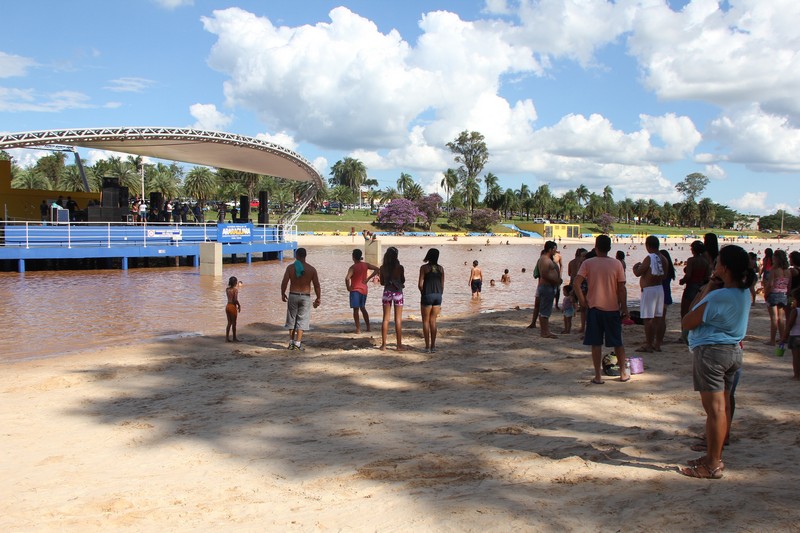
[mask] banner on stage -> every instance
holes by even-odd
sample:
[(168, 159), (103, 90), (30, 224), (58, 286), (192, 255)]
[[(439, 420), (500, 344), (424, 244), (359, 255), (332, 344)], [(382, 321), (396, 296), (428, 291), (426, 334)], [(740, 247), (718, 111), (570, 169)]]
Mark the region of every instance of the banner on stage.
[(217, 241), (221, 243), (248, 243), (252, 241), (253, 225), (252, 223), (241, 223), (232, 224), (217, 224)]

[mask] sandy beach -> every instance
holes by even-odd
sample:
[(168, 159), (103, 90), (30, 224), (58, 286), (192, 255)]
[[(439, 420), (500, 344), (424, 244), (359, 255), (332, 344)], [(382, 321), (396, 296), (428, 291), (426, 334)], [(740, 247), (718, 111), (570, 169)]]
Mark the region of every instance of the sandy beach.
[[(227, 345), (221, 335), (148, 343), (51, 359), (3, 365), (1, 383), (0, 529), (4, 531), (553, 531), (798, 531), (797, 480), (800, 476), (800, 383), (791, 380), (791, 356), (777, 358), (764, 343), (769, 324), (762, 300), (752, 310), (731, 445), (725, 451), (725, 478), (714, 481), (690, 479), (677, 474), (677, 466), (699, 454), (688, 449), (703, 430), (704, 414), (691, 384), (691, 361), (685, 345), (669, 343), (661, 354), (644, 354), (645, 372), (624, 385), (610, 377), (604, 385), (591, 385), (590, 355), (575, 334), (547, 341), (528, 328), (529, 308), (441, 320), (437, 354), (424, 354), (419, 320), (405, 321), (405, 342), (416, 350), (379, 352), (380, 332), (353, 334), (338, 326), (320, 325), (306, 335), (307, 352), (286, 351), (287, 332), (276, 324), (252, 323), (240, 329), (244, 343)], [(643, 338), (642, 326), (626, 326), (626, 345), (636, 347)], [(677, 306), (672, 306), (667, 339), (677, 338)], [(559, 332), (562, 317), (556, 312), (552, 320)]]

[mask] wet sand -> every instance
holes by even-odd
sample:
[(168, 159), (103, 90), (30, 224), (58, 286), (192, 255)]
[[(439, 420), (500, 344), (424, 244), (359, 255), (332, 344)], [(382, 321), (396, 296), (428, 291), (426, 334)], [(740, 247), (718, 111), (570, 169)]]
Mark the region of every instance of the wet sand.
[[(715, 481), (689, 479), (678, 474), (675, 467), (699, 454), (688, 449), (703, 430), (704, 417), (697, 393), (691, 390), (691, 360), (685, 345), (667, 344), (663, 353), (643, 355), (646, 371), (625, 385), (609, 378), (604, 385), (591, 385), (591, 360), (575, 334), (548, 341), (526, 328), (531, 311), (523, 309), (441, 320), (437, 354), (423, 354), (420, 323), (405, 322), (406, 343), (418, 350), (379, 352), (379, 333), (355, 335), (336, 325), (322, 325), (306, 335), (307, 352), (286, 351), (286, 332), (276, 324), (252, 323), (240, 330), (245, 343), (229, 344), (219, 335), (146, 343), (46, 360), (3, 365), (0, 377), (0, 473), (0, 529), (7, 531), (338, 531), (598, 531), (797, 531), (797, 480), (800, 476), (800, 383), (791, 380), (791, 357), (776, 358), (764, 342), (768, 324), (761, 300), (752, 311), (731, 444), (725, 453), (725, 478)], [(644, 336), (641, 325), (625, 328), (627, 346), (637, 346)], [(667, 339), (677, 338), (677, 306), (672, 306)], [(551, 319), (559, 332), (561, 319), (557, 311)]]

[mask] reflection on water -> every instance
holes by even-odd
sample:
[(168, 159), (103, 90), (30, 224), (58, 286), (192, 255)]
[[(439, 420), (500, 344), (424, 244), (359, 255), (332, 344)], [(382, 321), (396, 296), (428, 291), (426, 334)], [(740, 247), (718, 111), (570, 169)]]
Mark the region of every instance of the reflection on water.
[[(245, 283), (239, 297), (242, 304), (240, 326), (258, 322), (284, 324), (285, 304), (280, 301), (280, 282), (288, 262), (270, 261), (224, 265), (222, 278), (201, 277), (195, 268), (146, 268), (131, 270), (29, 272), (24, 274), (0, 273), (0, 298), (4, 303), (0, 315), (5, 332), (0, 342), (0, 361), (49, 356), (85, 349), (135, 343), (156, 338), (203, 334), (223, 336), (226, 322), (224, 312), (224, 287), (229, 276), (236, 276)], [(442, 247), (440, 262), (447, 272), (442, 316), (451, 316), (520, 307), (531, 307), (534, 299), (533, 266), (542, 246), (508, 245), (473, 246), (448, 244)], [(343, 279), (351, 262), (351, 248), (336, 246), (318, 247), (309, 247), (308, 261), (318, 268), (323, 292), (322, 306), (312, 312), (312, 329), (314, 323), (340, 323), (346, 328), (353, 320)], [(398, 246), (400, 259), (406, 269), (405, 314), (419, 317), (419, 293), (416, 287), (420, 265), (428, 246)], [(472, 261), (477, 259), (484, 274), (483, 299), (472, 302), (468, 280)], [(373, 285), (367, 305), (373, 324), (381, 318), (380, 285)], [(644, 257), (644, 249), (631, 250), (628, 265), (630, 299), (638, 298), (638, 285), (630, 273), (631, 266)], [(672, 250), (673, 258), (684, 259), (688, 256), (687, 244)], [(576, 246), (570, 244), (564, 251), (564, 265), (573, 258)], [(509, 285), (498, 281), (507, 267), (513, 279)], [(681, 289), (675, 284), (672, 292), (679, 298)], [(498, 280), (493, 288), (490, 279)], [(628, 252), (627, 244), (620, 247)]]

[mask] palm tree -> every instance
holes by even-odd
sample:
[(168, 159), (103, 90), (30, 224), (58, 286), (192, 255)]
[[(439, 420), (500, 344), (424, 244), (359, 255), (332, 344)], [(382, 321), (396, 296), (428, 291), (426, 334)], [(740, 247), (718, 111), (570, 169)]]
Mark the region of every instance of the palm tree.
[[(486, 197), (488, 197), (490, 191), (493, 187), (497, 187), (499, 182), (499, 177), (490, 172), (488, 172), (483, 178), (486, 189)], [(487, 202), (487, 200), (484, 201)]]
[(466, 204), (470, 207), (470, 212), (474, 212), (476, 206), (479, 201), (480, 189), (480, 183), (478, 178), (468, 178), (465, 183), (463, 189), (463, 193)]
[(59, 190), (75, 192), (84, 190), (82, 177), (78, 168), (76, 165), (68, 165), (63, 170), (59, 186)]
[(531, 198), (530, 188), (526, 184), (522, 183), (519, 189), (515, 191), (518, 201), (518, 205), (526, 208), (526, 220), (528, 220), (530, 214), (529, 209), (529, 205), (525, 203)]
[(605, 208), (605, 211), (610, 213), (613, 209), (614, 204), (613, 195), (613, 191), (612, 187), (607, 185), (603, 190), (602, 196)]
[(11, 182), (11, 187), (17, 189), (25, 189), (48, 190), (52, 188), (50, 181), (43, 174), (36, 172), (34, 168), (20, 170)]
[(703, 198), (698, 204), (698, 211), (700, 222), (702, 227), (709, 227), (714, 223), (716, 216), (716, 206), (710, 198)]
[(566, 219), (572, 219), (574, 214), (580, 209), (580, 205), (579, 205), (576, 192), (571, 190), (567, 190), (561, 198), (562, 209)]
[(585, 212), (589, 217), (590, 220), (593, 220), (604, 212), (605, 204), (604, 200), (601, 196), (594, 193), (590, 193), (588, 201), (585, 207)]
[(424, 195), (424, 191), (420, 184), (413, 182), (409, 185), (406, 185), (405, 189), (403, 192), (403, 197), (410, 200), (415, 201), (423, 197)]
[(217, 178), (216, 174), (206, 167), (194, 167), (186, 176), (183, 187), (185, 195), (195, 198), (202, 204), (213, 195), (217, 187)]
[(634, 204), (633, 211), (638, 220), (638, 223), (641, 224), (645, 218), (647, 214), (648, 207), (647, 200), (641, 199), (636, 200)]
[(548, 213), (553, 199), (548, 184), (543, 184), (536, 191), (533, 196), (535, 206), (539, 215), (543, 217)]
[(648, 202), (647, 212), (647, 216), (648, 222), (652, 223), (655, 220), (659, 218), (660, 212), (660, 207), (657, 202), (653, 199), (649, 199)]
[(579, 203), (581, 203), (585, 206), (587, 205), (590, 198), (590, 192), (588, 188), (584, 185), (580, 184), (575, 190), (576, 195)]
[(685, 200), (681, 205), (678, 213), (681, 221), (681, 225), (689, 227), (696, 225), (696, 222), (699, 217), (699, 210), (698, 205), (696, 202), (689, 200)]
[(407, 173), (401, 172), (399, 179), (397, 181), (397, 189), (401, 194), (405, 195), (407, 188), (409, 188), (415, 184), (413, 177)]
[(669, 225), (673, 225), (675, 216), (675, 210), (673, 206), (670, 202), (664, 202), (663, 206), (662, 204), (660, 215), (661, 215), (662, 222)]
[(504, 193), (500, 186), (495, 183), (487, 192), (484, 201), (485, 204), (492, 209), (499, 210), (502, 200)]
[(451, 193), (458, 187), (459, 177), (457, 171), (449, 168), (445, 172), (442, 179), (440, 184), (445, 191), (447, 196), (447, 203), (449, 203)]
[(133, 166), (128, 162), (123, 160), (119, 157), (109, 157), (107, 172), (109, 176), (118, 178), (120, 185), (126, 187), (131, 191), (138, 191), (143, 194), (146, 191), (141, 191), (141, 184), (140, 177)]
[(150, 190), (161, 193), (165, 199), (175, 198), (179, 195), (180, 185), (178, 181), (168, 167), (162, 163), (158, 163), (151, 173), (149, 182), (150, 186)]
[(331, 185), (343, 185), (349, 187), (356, 195), (359, 191), (361, 186), (367, 178), (367, 170), (363, 162), (354, 158), (347, 157), (342, 160), (337, 161), (331, 168), (331, 177), (330, 181)]
[(504, 214), (504, 218), (509, 219), (513, 216), (514, 209), (518, 207), (519, 204), (518, 199), (513, 189), (509, 188), (502, 194), (500, 201), (499, 208)]
[(383, 192), (382, 190), (381, 198), (382, 202), (386, 203), (394, 199), (400, 198), (401, 196), (397, 190), (388, 186)]

